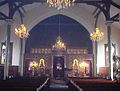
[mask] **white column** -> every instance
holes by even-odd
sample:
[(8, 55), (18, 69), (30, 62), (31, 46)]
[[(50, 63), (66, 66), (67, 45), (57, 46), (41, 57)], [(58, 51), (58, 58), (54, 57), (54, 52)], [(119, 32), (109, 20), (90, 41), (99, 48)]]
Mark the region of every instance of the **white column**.
[(4, 81), (9, 75), (9, 68), (10, 54), (10, 41), (11, 29), (11, 25), (13, 21), (12, 19), (8, 19), (6, 20), (7, 26), (6, 39), (6, 43), (5, 41), (6, 45), (6, 54), (4, 68)]
[(93, 52), (94, 56), (93, 63), (93, 72), (92, 72), (94, 77), (98, 76), (97, 75), (97, 42), (95, 42), (97, 41), (93, 42)]
[(113, 61), (112, 63), (111, 49), (112, 45), (111, 34), (111, 26), (113, 21), (107, 21), (106, 23), (107, 27), (107, 31), (108, 41), (108, 54), (109, 68), (109, 78), (113, 80), (113, 63), (112, 65)]
[(23, 38), (20, 38), (20, 53), (19, 66), (19, 70), (20, 76), (23, 76)]

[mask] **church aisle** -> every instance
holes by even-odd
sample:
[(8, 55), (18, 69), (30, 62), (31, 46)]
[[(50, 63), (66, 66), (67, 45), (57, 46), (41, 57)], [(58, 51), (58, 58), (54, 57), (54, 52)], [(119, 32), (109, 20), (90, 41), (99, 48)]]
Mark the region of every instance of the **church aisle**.
[(65, 79), (51, 79), (50, 82), (49, 86), (45, 86), (41, 91), (78, 91), (78, 89), (74, 89), (76, 88), (72, 85), (71, 85), (70, 81), (69, 81)]

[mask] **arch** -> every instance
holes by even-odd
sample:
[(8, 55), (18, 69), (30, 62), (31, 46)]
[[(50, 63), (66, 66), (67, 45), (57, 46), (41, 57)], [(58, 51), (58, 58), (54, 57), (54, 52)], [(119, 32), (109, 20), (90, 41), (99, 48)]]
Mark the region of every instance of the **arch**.
[[(66, 11), (68, 10), (64, 11), (66, 10), (60, 12), (56, 10), (48, 11), (46, 10), (48, 9), (44, 10), (45, 13), (40, 14), (40, 16), (39, 16), (31, 22), (29, 23), (28, 27), (28, 31), (31, 31), (32, 28), (40, 22), (47, 18), (55, 15), (60, 14), (67, 16), (75, 20), (85, 27), (87, 30), (88, 28), (88, 32), (94, 31), (94, 24), (92, 27), (89, 21), (88, 23), (87, 21), (83, 16), (85, 15), (81, 16), (83, 15), (79, 16), (81, 15), (75, 13), (75, 10), (72, 10), (72, 12), (70, 11)], [(45, 12), (45, 11), (46, 11), (47, 12)], [(93, 21), (94, 21), (94, 20), (93, 19)]]
[[(61, 35), (60, 35), (63, 39), (64, 44), (65, 42), (65, 46), (67, 43), (67, 47), (87, 47), (88, 49), (88, 53), (92, 53), (92, 42), (89, 36), (89, 32), (79, 23), (73, 19), (64, 15), (60, 14), (56, 15), (50, 17), (46, 19), (41, 22), (38, 23), (32, 30), (31, 32), (30, 30), (30, 36), (31, 34), (30, 38), (28, 38), (26, 42), (27, 46), (28, 50), (26, 48), (26, 52), (30, 53), (29, 52), (29, 48), (32, 47), (37, 47), (35, 48), (42, 47), (48, 47), (48, 48), (52, 46), (55, 42), (55, 40), (58, 36), (59, 32), (55, 30), (58, 30), (59, 22), (58, 17), (59, 19), (59, 15), (61, 17), (61, 21), (63, 25), (61, 25), (62, 29), (59, 31), (61, 31)], [(53, 24), (55, 26), (50, 26)], [(38, 43), (37, 44), (37, 45), (34, 44)], [(72, 35), (73, 37), (70, 36)], [(66, 22), (65, 20), (66, 18)], [(48, 40), (49, 38), (49, 42)], [(50, 20), (51, 19), (53, 20)], [(46, 25), (47, 24), (49, 25)], [(72, 25), (69, 25), (70, 24)], [(47, 35), (49, 36), (46, 36)], [(37, 41), (34, 41), (35, 40)]]

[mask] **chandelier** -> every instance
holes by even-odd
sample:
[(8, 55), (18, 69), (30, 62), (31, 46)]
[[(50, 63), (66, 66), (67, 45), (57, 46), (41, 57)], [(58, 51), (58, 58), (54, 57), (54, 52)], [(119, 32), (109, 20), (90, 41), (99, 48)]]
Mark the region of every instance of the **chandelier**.
[(96, 28), (95, 32), (94, 32), (90, 34), (90, 38), (94, 41), (98, 41), (102, 39), (103, 39), (104, 35), (105, 34), (98, 29), (100, 28)]
[(55, 46), (54, 44), (52, 47), (54, 49), (66, 49), (66, 47), (64, 43), (63, 44), (62, 39), (59, 35), (56, 40)]
[(59, 10), (63, 8), (67, 8), (71, 6), (72, 5), (74, 5), (75, 0), (47, 0), (47, 4), (48, 3), (50, 7), (54, 7), (58, 9)]
[(24, 24), (22, 24), (17, 28), (19, 29), (15, 28), (15, 34), (21, 38), (25, 38), (28, 37), (29, 33), (28, 33)]

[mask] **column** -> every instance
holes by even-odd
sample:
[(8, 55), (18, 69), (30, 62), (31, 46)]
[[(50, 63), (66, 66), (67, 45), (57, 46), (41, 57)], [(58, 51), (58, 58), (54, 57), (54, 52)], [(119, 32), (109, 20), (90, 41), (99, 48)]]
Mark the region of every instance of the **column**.
[(19, 66), (19, 70), (20, 76), (23, 76), (23, 58), (24, 60), (23, 51), (23, 38), (20, 38), (20, 53)]
[(53, 58), (54, 60), (53, 56), (54, 58), (54, 53), (52, 53), (52, 58), (51, 59), (52, 63), (51, 68), (51, 76), (53, 79)]
[(94, 57), (93, 68), (93, 73), (95, 78), (97, 75), (97, 41), (95, 41), (94, 44), (93, 49), (94, 47)]
[(98, 59), (97, 61), (98, 51), (98, 43), (96, 39), (95, 44), (95, 48), (96, 60), (96, 64), (95, 68), (96, 72), (96, 76), (97, 76), (98, 68), (98, 63), (97, 65), (98, 61), (97, 63)]
[(4, 81), (9, 75), (9, 67), (10, 55), (9, 57), (10, 53), (10, 41), (11, 29), (12, 19), (8, 19), (6, 20), (7, 26), (6, 39), (6, 54), (4, 68)]
[(112, 64), (113, 66), (112, 62), (111, 49), (112, 44), (111, 35), (111, 29), (112, 21), (108, 21), (106, 22), (107, 26), (107, 31), (108, 45), (108, 55), (109, 69), (109, 78), (112, 79), (113, 79), (113, 68)]

